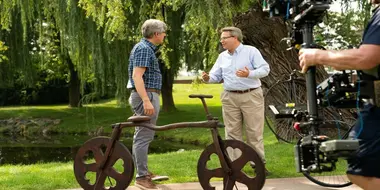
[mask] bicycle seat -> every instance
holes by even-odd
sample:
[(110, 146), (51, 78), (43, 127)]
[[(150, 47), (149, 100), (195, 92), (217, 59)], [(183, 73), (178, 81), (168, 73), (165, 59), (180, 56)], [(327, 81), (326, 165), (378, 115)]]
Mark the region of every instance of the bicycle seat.
[(209, 95), (199, 94), (191, 94), (190, 96), (189, 94), (189, 98), (213, 98), (213, 95)]
[(151, 118), (148, 116), (132, 116), (128, 118), (127, 121), (132, 122), (139, 122), (150, 121)]

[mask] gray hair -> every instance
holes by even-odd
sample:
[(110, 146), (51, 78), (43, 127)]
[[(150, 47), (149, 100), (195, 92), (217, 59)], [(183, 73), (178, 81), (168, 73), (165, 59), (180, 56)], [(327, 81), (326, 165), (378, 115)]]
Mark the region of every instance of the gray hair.
[(148, 38), (152, 38), (155, 32), (156, 33), (161, 33), (166, 32), (167, 28), (166, 24), (163, 22), (159, 20), (153, 19), (149, 19), (144, 22), (141, 29), (143, 37)]
[(242, 42), (243, 37), (242, 32), (239, 28), (235, 27), (224, 27), (226, 28), (222, 28), (221, 31), (222, 32), (230, 32), (231, 36), (237, 37), (238, 41), (241, 42)]

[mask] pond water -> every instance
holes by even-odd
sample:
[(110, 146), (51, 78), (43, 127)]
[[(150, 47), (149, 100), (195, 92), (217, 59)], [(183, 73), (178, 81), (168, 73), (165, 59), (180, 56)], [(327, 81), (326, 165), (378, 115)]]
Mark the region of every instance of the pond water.
[[(74, 159), (77, 151), (84, 142), (92, 137), (87, 136), (69, 135), (58, 135), (46, 137), (17, 137), (1, 136), (0, 134), (0, 165), (9, 164), (28, 164), (52, 162), (66, 162)], [(172, 152), (182, 150), (187, 150), (204, 149), (200, 146), (160, 140), (156, 138), (150, 145), (149, 153), (161, 153)], [(125, 137), (120, 140), (131, 152), (132, 141), (132, 137)]]

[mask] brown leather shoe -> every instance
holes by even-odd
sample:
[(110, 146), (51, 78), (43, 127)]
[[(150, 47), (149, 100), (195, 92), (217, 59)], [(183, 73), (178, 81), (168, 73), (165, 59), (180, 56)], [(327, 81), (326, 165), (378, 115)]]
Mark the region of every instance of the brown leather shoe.
[(162, 176), (151, 173), (153, 172), (148, 171), (148, 174), (152, 180), (153, 181), (162, 181), (167, 180), (170, 178), (167, 176)]
[(143, 190), (158, 190), (159, 188), (153, 183), (151, 178), (149, 177), (151, 176), (144, 176), (142, 177), (136, 178), (135, 185), (137, 187)]
[(265, 174), (266, 176), (270, 176), (271, 175), (271, 171), (270, 173), (265, 167)]
[[(271, 174), (272, 173), (268, 171), (266, 167), (265, 168), (265, 176), (270, 176)], [(250, 165), (251, 166), (254, 171), (255, 169), (255, 163), (251, 162)], [(265, 164), (264, 165), (265, 167)], [(255, 172), (256, 172), (256, 171), (255, 170)]]

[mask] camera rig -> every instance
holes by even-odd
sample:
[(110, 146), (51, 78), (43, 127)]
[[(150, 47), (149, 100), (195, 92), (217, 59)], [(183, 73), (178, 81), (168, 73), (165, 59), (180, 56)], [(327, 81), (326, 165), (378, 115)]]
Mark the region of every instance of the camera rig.
[(270, 17), (274, 17), (283, 16), (285, 20), (292, 20), (296, 24), (302, 25), (304, 21), (309, 21), (313, 20), (317, 23), (321, 22), (326, 12), (330, 7), (331, 1), (329, 0), (264, 0), (263, 5), (263, 11), (270, 12)]
[[(339, 106), (344, 107), (347, 102), (356, 103), (357, 99), (354, 92), (358, 92), (358, 87), (349, 81), (350, 73), (335, 74), (327, 79), (318, 86), (316, 84), (316, 68), (314, 66), (309, 68), (306, 74), (307, 100), (307, 109), (300, 107), (268, 105), (276, 118), (293, 118), (295, 122), (294, 128), (304, 134), (305, 136), (301, 138), (295, 147), (295, 153), (296, 167), (297, 171), (305, 173), (314, 172), (318, 173), (332, 171), (336, 170), (336, 163), (339, 157), (350, 157), (356, 151), (359, 146), (358, 140), (331, 140), (326, 136), (320, 135), (318, 128), (325, 123), (318, 115), (318, 106)], [(330, 7), (331, 0), (264, 0), (263, 4), (263, 11), (269, 12), (270, 17), (281, 17), (286, 21), (290, 21), (291, 25), (291, 38), (286, 38), (290, 46), (298, 48), (319, 48), (318, 45), (313, 44), (313, 29), (316, 24), (320, 23)], [(348, 96), (347, 93), (353, 93)]]
[(328, 78), (318, 85), (316, 89), (317, 97), (318, 104), (323, 107), (328, 107), (332, 106), (338, 108), (355, 108), (362, 107), (366, 103), (370, 103), (377, 106), (380, 106), (380, 81), (375, 79), (371, 80), (364, 80), (361, 72), (357, 72), (358, 80), (354, 81), (353, 74), (353, 70), (349, 73), (343, 71), (334, 74)]

